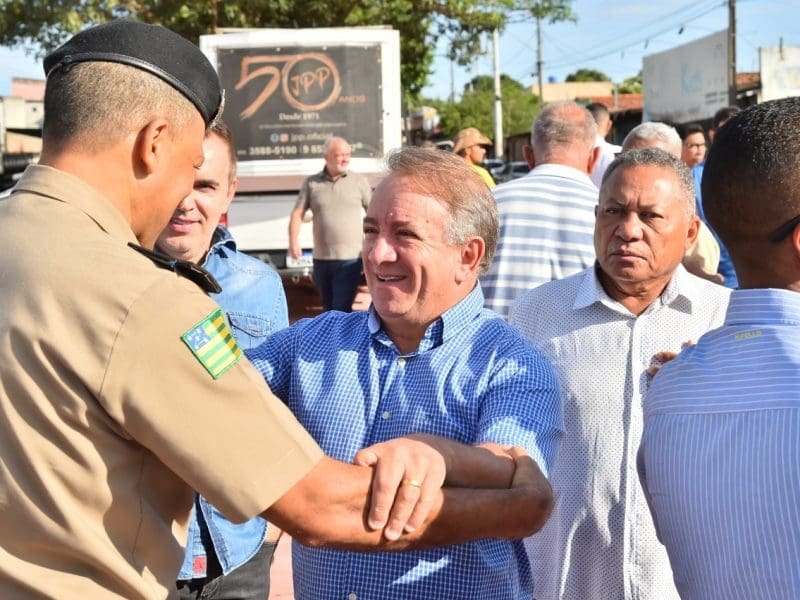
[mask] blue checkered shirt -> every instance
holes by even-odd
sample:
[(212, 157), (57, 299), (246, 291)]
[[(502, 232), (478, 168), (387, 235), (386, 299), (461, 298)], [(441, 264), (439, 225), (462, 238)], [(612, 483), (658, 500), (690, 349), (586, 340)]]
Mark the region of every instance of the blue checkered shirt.
[[(484, 308), (480, 286), (430, 326), (417, 350), (403, 356), (382, 329), (375, 311), (350, 313), (328, 312), (273, 335), (265, 344), (246, 353), (277, 395), (284, 400), (329, 456), (348, 462), (363, 447), (415, 432), (431, 433), (471, 445), (488, 442), (523, 446), (547, 474), (562, 430), (561, 399), (556, 376), (548, 360), (493, 312)], [(293, 550), (294, 591), (298, 600), (357, 598), (361, 600), (486, 598), (494, 600), (531, 598), (532, 584), (529, 565), (521, 542), (489, 539), (432, 550), (397, 553), (363, 553), (324, 549), (311, 549), (295, 544)]]

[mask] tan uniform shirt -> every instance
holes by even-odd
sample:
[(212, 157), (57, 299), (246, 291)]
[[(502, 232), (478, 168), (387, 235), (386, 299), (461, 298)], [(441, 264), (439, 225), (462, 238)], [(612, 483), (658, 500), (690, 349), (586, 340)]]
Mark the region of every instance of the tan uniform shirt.
[(243, 356), (215, 380), (180, 337), (218, 308), (195, 284), (163, 269), (126, 245), (136, 240), (129, 226), (111, 204), (78, 179), (46, 166), (30, 167), (9, 199), (0, 202), (0, 561), (0, 599), (41, 595), (56, 598), (165, 598), (173, 595), (195, 488), (232, 519), (241, 521), (265, 510), (318, 462), (322, 453)]
[(313, 214), (313, 232), (314, 242), (313, 255), (314, 259), (333, 260), (348, 260), (358, 258), (361, 251), (363, 232), (363, 212), (367, 207), (371, 198), (371, 188), (365, 176), (349, 171), (334, 181), (324, 169), (319, 173), (310, 176), (304, 183), (300, 191), (295, 208), (310, 209)]

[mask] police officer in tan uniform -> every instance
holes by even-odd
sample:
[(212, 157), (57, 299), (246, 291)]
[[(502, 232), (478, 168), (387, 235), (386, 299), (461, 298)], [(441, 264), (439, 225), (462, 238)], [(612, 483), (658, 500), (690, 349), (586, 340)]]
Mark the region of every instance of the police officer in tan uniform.
[[(260, 514), (305, 542), (364, 549), (455, 543), (471, 538), (523, 536), (540, 527), (551, 502), (550, 488), (528, 458), (513, 450), (491, 459), (517, 468), (513, 488), (505, 490), (440, 489), (448, 466), (440, 455), (420, 442), (402, 438), (375, 448), (371, 467), (342, 464), (327, 458), (270, 391), (230, 336), (223, 312), (205, 295), (218, 284), (200, 268), (156, 255), (148, 250), (193, 182), (195, 169), (202, 163), (204, 132), (219, 111), (222, 96), (214, 69), (194, 45), (164, 28), (120, 20), (81, 32), (45, 59), (47, 82), (41, 161), (28, 169), (0, 211), (0, 597), (98, 598), (172, 598), (194, 491), (198, 490), (231, 519), (241, 521)], [(540, 504), (542, 513), (532, 518), (529, 504)]]

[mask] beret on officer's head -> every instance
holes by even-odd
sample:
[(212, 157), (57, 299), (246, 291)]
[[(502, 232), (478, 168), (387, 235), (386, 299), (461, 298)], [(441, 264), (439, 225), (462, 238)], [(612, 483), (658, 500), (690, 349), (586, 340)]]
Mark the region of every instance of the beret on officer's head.
[(113, 62), (128, 65), (148, 72), (166, 82), (186, 97), (198, 109), (207, 125), (211, 123), (221, 110), (222, 94), (218, 77), (212, 65), (198, 47), (179, 35), (164, 27), (126, 20), (117, 20), (82, 31), (74, 36), (44, 59), (44, 69), (47, 76), (60, 69), (82, 62)]

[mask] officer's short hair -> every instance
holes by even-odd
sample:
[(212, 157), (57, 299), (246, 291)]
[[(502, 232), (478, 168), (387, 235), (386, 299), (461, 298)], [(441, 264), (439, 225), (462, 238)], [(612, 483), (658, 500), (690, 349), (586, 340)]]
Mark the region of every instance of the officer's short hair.
[(191, 103), (171, 86), (141, 70), (122, 64), (103, 62), (86, 62), (53, 74), (48, 79), (45, 93), (44, 108), (43, 139), (50, 145), (61, 146), (66, 143), (80, 144), (85, 151), (100, 151), (115, 144), (131, 131), (140, 128), (156, 116), (165, 116), (178, 132), (198, 113)]
[(219, 115), (223, 105), (223, 94), (214, 68), (198, 47), (179, 35), (163, 27), (127, 20), (117, 20), (81, 31), (45, 57), (43, 64), (47, 78), (43, 135), (49, 145), (62, 145), (68, 141), (81, 144), (86, 151), (99, 150), (115, 142), (135, 128), (142, 126), (155, 116), (167, 116), (178, 131), (193, 117), (192, 106), (208, 127)]

